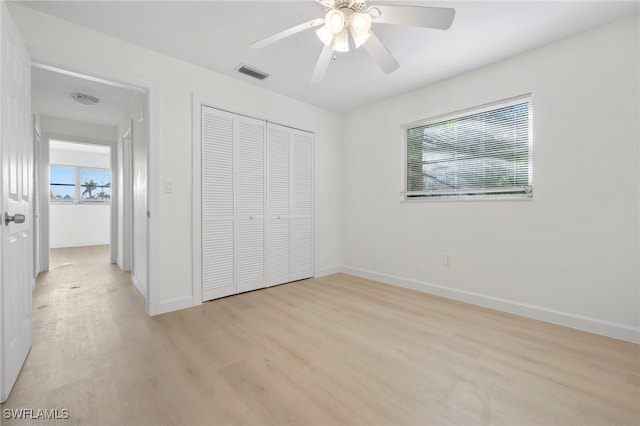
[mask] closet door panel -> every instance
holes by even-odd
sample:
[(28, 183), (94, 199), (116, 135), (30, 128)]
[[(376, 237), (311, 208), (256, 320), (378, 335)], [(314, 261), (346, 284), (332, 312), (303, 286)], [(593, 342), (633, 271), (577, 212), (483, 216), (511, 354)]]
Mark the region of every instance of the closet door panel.
[(265, 122), (245, 117), (238, 117), (237, 126), (237, 214), (239, 218), (246, 216), (259, 216), (264, 215), (265, 193)]
[(237, 221), (236, 245), (237, 281), (237, 291), (241, 292), (255, 290), (266, 286), (265, 272), (264, 225), (264, 219), (241, 219)]
[(291, 244), (290, 265), (291, 281), (312, 277), (313, 275), (313, 227), (312, 218), (291, 218)]
[(201, 195), (202, 207), (202, 259), (203, 301), (236, 293), (234, 266), (235, 213), (234, 148), (235, 123), (233, 114), (202, 106), (202, 191)]
[(313, 238), (314, 188), (314, 161), (313, 134), (296, 130), (292, 130), (291, 155), (292, 159), (291, 184), (291, 248), (290, 263), (291, 279), (296, 280), (313, 277)]
[(237, 203), (236, 264), (237, 291), (241, 292), (264, 288), (266, 284), (265, 261), (265, 224), (264, 220), (265, 202), (265, 122), (260, 120), (242, 116), (237, 116), (236, 166), (237, 170)]
[(233, 115), (203, 106), (202, 119), (202, 205), (203, 219), (214, 217), (233, 217), (235, 213), (234, 204), (235, 192), (234, 173), (234, 151), (235, 123)]
[(268, 123), (267, 130), (267, 150), (268, 154), (267, 189), (267, 200), (268, 213), (272, 219), (274, 216), (289, 217), (290, 211), (290, 129), (279, 125)]
[(203, 301), (226, 296), (236, 293), (234, 278), (234, 220), (208, 220), (203, 222), (203, 234), (202, 241), (204, 249), (202, 262), (203, 268), (202, 274), (203, 284)]
[(290, 281), (290, 224), (289, 220), (290, 206), (290, 129), (273, 123), (267, 123), (267, 246), (267, 285), (276, 285)]
[(268, 273), (267, 282), (269, 286), (280, 284), (290, 281), (290, 240), (289, 219), (283, 217), (277, 218), (269, 219), (267, 226), (268, 231), (267, 238), (267, 269)]
[(291, 195), (291, 212), (293, 216), (311, 217), (313, 215), (314, 187), (313, 172), (314, 168), (313, 143), (313, 135), (309, 133), (296, 130), (292, 130), (292, 134), (291, 155), (292, 159), (291, 164), (292, 169), (291, 174), (291, 182), (292, 188)]

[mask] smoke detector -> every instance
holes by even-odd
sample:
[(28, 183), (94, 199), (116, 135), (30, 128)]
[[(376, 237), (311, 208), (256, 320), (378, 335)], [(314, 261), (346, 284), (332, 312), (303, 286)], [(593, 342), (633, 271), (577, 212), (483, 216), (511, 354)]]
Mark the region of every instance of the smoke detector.
[(89, 106), (97, 104), (99, 101), (99, 99), (93, 96), (81, 93), (73, 92), (75, 93), (70, 93), (70, 96), (76, 101), (83, 105)]

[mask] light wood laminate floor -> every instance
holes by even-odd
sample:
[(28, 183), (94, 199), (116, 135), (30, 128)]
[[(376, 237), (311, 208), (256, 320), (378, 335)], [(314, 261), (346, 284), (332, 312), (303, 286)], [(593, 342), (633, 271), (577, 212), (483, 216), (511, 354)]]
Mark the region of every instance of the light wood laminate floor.
[[(129, 275), (109, 264), (107, 247), (53, 250), (51, 271), (41, 274), (34, 296), (34, 345), (9, 400), (1, 408), (69, 409), (69, 420), (35, 421), (31, 424), (80, 425), (230, 425), (466, 425), (485, 424), (508, 425), (638, 425), (640, 421), (640, 353), (637, 345), (527, 319), (340, 274), (271, 288), (206, 303), (199, 307), (154, 317), (145, 316), (144, 300), (129, 282)], [(2, 425), (27, 423), (1, 418)]]

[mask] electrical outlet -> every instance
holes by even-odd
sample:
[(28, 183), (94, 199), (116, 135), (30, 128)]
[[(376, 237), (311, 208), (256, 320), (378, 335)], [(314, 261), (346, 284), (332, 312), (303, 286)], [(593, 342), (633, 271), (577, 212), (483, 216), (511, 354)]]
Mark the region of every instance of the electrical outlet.
[(452, 255), (448, 253), (444, 253), (443, 256), (442, 261), (444, 266), (448, 267), (452, 266)]

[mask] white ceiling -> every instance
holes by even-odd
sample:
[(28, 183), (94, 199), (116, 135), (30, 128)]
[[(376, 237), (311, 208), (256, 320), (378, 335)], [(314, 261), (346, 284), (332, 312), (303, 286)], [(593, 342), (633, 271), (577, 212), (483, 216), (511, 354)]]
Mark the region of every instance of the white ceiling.
[[(250, 43), (300, 23), (322, 16), (322, 6), (310, 1), (31, 1), (19, 3), (36, 9), (264, 88), (338, 112), (343, 112), (405, 92), (596, 27), (620, 18), (640, 13), (639, 2), (591, 1), (509, 1), (432, 2), (418, 1), (369, 1), (369, 4), (396, 4), (452, 7), (457, 11), (452, 27), (446, 31), (377, 24), (372, 28), (400, 63), (400, 68), (389, 76), (381, 72), (363, 49), (337, 55), (337, 59), (331, 63), (324, 80), (312, 86), (309, 80), (322, 47), (313, 30), (308, 30), (260, 50), (250, 49)], [(241, 62), (267, 73), (271, 76), (262, 82), (235, 72)]]
[[(125, 118), (128, 106), (135, 92), (127, 89), (73, 76), (34, 66), (32, 70), (32, 102), (34, 111), (42, 115), (101, 125), (118, 126)], [(90, 106), (83, 105), (72, 99), (70, 95), (73, 91), (93, 96), (100, 100), (97, 104)]]

